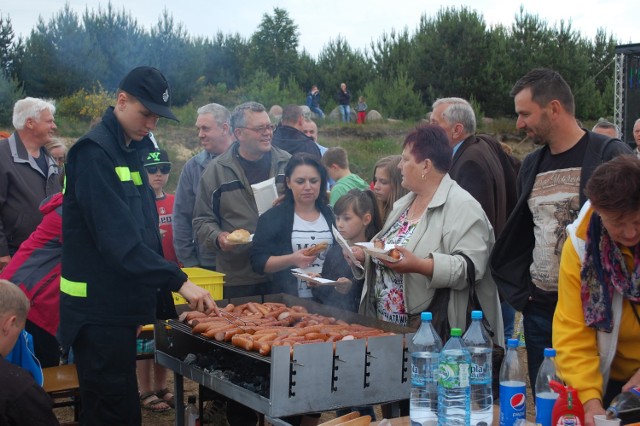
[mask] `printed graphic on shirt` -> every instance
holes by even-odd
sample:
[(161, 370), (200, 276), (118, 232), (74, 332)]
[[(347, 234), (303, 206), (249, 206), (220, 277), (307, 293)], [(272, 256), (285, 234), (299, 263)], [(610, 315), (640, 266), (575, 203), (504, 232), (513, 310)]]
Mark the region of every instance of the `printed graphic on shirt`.
[[(381, 262), (377, 258), (372, 258), (375, 265), (375, 273), (374, 302), (376, 306), (377, 317), (382, 320), (402, 325), (407, 325), (408, 319), (404, 299), (404, 293), (403, 274), (398, 273), (388, 268)], [(415, 229), (417, 223), (410, 223), (407, 219), (408, 208), (398, 220), (382, 237), (386, 244), (394, 244), (405, 247), (408, 241)]]
[(528, 203), (533, 216), (534, 226), (535, 246), (533, 252), (533, 261), (530, 268), (532, 282), (539, 288), (546, 291), (557, 291), (557, 283), (559, 272), (559, 262), (562, 248), (567, 236), (565, 227), (576, 219), (580, 210), (579, 191), (581, 167), (560, 169), (538, 174), (535, 181)]
[[(320, 243), (327, 242), (330, 248), (334, 240), (326, 220), (322, 214), (314, 221), (307, 221), (294, 214), (294, 220), (292, 233), (291, 237), (292, 241), (292, 250), (294, 252), (314, 246)], [(321, 273), (328, 249), (319, 254), (311, 266), (303, 269), (307, 272)], [(310, 298), (313, 296), (307, 282), (298, 279), (298, 297), (305, 298)]]

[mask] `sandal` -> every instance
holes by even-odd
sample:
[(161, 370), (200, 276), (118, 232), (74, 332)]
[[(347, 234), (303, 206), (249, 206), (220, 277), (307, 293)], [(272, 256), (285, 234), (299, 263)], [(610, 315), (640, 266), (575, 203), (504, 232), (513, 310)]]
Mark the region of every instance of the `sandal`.
[(172, 408), (167, 402), (160, 398), (152, 391), (140, 395), (140, 403), (142, 408), (151, 412), (160, 413), (168, 411), (172, 409)]
[(155, 392), (155, 395), (164, 402), (172, 408), (175, 408), (175, 397), (170, 391), (168, 388), (165, 388)]

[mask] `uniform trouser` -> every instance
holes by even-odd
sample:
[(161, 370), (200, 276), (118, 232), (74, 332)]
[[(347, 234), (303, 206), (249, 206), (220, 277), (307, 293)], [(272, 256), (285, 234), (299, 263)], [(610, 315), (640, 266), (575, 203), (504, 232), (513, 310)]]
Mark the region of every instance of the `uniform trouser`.
[(80, 419), (81, 425), (141, 425), (141, 415), (136, 373), (136, 326), (84, 325), (79, 331), (72, 346), (78, 373), (82, 408)]

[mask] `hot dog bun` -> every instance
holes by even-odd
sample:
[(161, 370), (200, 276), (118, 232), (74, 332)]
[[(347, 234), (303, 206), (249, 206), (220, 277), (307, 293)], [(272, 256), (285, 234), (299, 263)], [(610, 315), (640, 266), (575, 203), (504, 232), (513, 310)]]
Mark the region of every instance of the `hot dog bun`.
[(237, 229), (232, 232), (227, 236), (227, 240), (230, 242), (235, 243), (248, 243), (250, 240), (250, 234), (247, 230), (241, 229)]
[(316, 255), (324, 251), (328, 248), (328, 243), (326, 242), (321, 242), (314, 246), (308, 248), (303, 251), (304, 256), (311, 256)]

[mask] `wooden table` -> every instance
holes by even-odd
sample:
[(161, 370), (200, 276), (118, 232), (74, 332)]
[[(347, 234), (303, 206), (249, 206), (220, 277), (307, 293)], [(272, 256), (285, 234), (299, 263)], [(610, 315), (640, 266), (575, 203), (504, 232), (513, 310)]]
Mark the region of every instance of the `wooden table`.
[[(410, 421), (409, 417), (402, 417), (400, 418), (390, 419), (390, 426), (410, 426)], [(493, 424), (495, 426), (499, 426), (499, 406), (495, 405), (494, 404), (493, 409), (494, 413)], [(380, 424), (380, 420), (375, 422), (371, 423), (371, 426), (377, 426)]]

